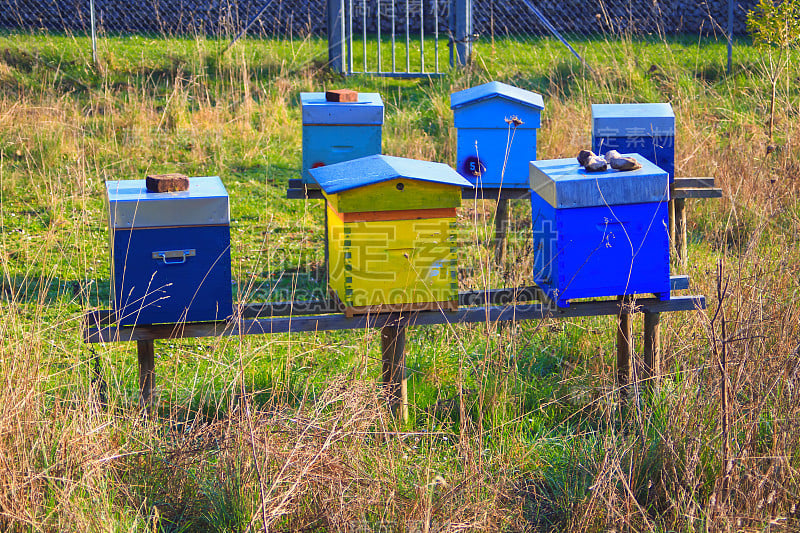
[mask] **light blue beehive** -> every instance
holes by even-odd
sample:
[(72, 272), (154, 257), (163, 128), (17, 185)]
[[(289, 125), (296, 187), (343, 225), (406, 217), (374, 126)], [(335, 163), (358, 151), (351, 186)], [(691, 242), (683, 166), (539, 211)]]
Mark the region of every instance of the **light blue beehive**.
[(670, 298), (669, 275), (668, 213), (669, 188), (667, 172), (637, 154), (626, 154), (637, 158), (642, 165), (642, 169), (624, 172), (610, 169), (603, 172), (586, 172), (574, 158), (530, 162), (530, 177), (534, 254), (534, 280), (559, 307), (567, 306), (570, 299), (654, 293), (665, 300)]
[(301, 99), (303, 126), (302, 133), (302, 181), (313, 185), (314, 181), (309, 174), (307, 169), (319, 167), (381, 153), (382, 127), (384, 116), (384, 106), (379, 93), (359, 93), (357, 102), (328, 102), (323, 92), (301, 93)]
[[(454, 113), (454, 124), (457, 129), (457, 171), (472, 183), (485, 188), (503, 187), (524, 189), (528, 187), (528, 162), (536, 159), (537, 147), (537, 131), (540, 126), (540, 114), (544, 107), (541, 95), (499, 82), (492, 82), (451, 94), (451, 107)], [(521, 122), (516, 127), (508, 122), (515, 117)], [(509, 156), (506, 162), (507, 147)]]
[(125, 325), (225, 320), (232, 314), (232, 299), (228, 195), (219, 177), (194, 177), (189, 179), (189, 189), (185, 191), (157, 193), (147, 191), (144, 180), (106, 181), (111, 251), (111, 282), (114, 293), (114, 307), (119, 323)]
[(671, 183), (674, 179), (675, 143), (675, 117), (670, 103), (638, 103), (634, 104), (592, 104), (592, 148), (594, 152), (601, 155), (612, 149), (621, 153), (630, 152), (638, 153), (668, 172)]

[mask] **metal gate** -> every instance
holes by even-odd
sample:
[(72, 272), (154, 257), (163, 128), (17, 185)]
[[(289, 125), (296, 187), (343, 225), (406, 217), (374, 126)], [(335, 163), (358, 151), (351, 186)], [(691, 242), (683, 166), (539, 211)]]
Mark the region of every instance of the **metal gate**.
[(470, 39), (454, 37), (457, 35), (469, 35), (471, 31), (470, 0), (328, 0), (328, 33), (330, 66), (335, 70), (347, 75), (360, 74), (395, 77), (429, 77), (442, 75), (440, 52), (441, 41), (446, 37), (449, 48), (450, 63), (464, 64), (468, 58), (468, 52), (464, 49)]

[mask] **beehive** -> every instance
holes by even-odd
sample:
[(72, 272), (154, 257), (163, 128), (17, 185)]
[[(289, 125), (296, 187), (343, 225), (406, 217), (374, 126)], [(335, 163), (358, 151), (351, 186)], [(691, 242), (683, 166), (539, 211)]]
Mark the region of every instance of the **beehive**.
[(675, 118), (671, 105), (667, 103), (645, 103), (641, 104), (592, 104), (592, 144), (594, 153), (603, 154), (612, 149), (622, 153), (629, 152), (637, 152), (669, 173), (670, 182), (674, 181), (675, 141)]
[(228, 195), (219, 177), (195, 177), (189, 179), (189, 190), (178, 192), (153, 193), (146, 190), (145, 180), (106, 181), (111, 257), (111, 282), (114, 293), (114, 307), (119, 323), (125, 325), (223, 320), (232, 314), (232, 300)]
[(574, 158), (530, 162), (530, 174), (534, 255), (534, 280), (559, 307), (567, 306), (570, 299), (654, 293), (664, 300), (669, 299), (668, 193), (668, 173), (637, 154), (625, 154), (635, 157), (642, 165), (642, 169), (624, 172), (610, 169), (603, 172), (586, 172)]
[(528, 162), (536, 159), (537, 147), (537, 132), (540, 125), (540, 114), (544, 107), (541, 95), (499, 82), (491, 82), (451, 94), (451, 107), (454, 113), (454, 123), (457, 130), (457, 171), (472, 183), (481, 187), (528, 188)]
[(377, 155), (310, 170), (310, 174), (319, 185), (327, 201), (328, 287), (340, 301), (347, 314), (401, 310), (456, 309), (458, 293), (457, 278), (456, 209), (461, 205), (461, 189), (472, 185), (450, 167), (444, 164), (381, 155)]
[(354, 102), (339, 102), (326, 100), (326, 93), (321, 92), (301, 93), (302, 121), (302, 179), (304, 183), (314, 183), (309, 174), (309, 169), (341, 162), (381, 153), (382, 131), (384, 108), (380, 95), (376, 93), (358, 93), (358, 100)]

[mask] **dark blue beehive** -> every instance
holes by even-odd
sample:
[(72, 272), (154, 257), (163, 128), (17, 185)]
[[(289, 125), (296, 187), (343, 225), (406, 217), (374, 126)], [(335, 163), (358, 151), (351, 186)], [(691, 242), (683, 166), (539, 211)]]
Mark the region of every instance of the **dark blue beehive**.
[(144, 180), (106, 181), (111, 249), (111, 273), (117, 319), (123, 325), (223, 320), (232, 314), (232, 300), (228, 195), (219, 177), (195, 177), (190, 179), (188, 191), (157, 193), (147, 191)]
[[(537, 147), (537, 131), (540, 126), (540, 114), (544, 107), (541, 95), (499, 82), (492, 82), (451, 94), (451, 107), (454, 112), (454, 124), (457, 129), (457, 171), (472, 183), (481, 187), (528, 188), (528, 162), (536, 159)], [(519, 121), (515, 127), (514, 117)]]
[(302, 182), (310, 184), (315, 183), (308, 173), (309, 169), (382, 153), (382, 127), (384, 116), (384, 106), (379, 93), (358, 93), (358, 100), (354, 102), (337, 102), (327, 101), (325, 93), (321, 92), (312, 93), (301, 93), (301, 99), (303, 126), (302, 133)]
[(593, 125), (592, 140), (593, 151), (601, 155), (612, 149), (622, 153), (637, 152), (669, 173), (670, 182), (674, 181), (675, 141), (675, 118), (671, 105), (667, 103), (646, 103), (642, 104), (592, 104), (592, 121)]
[(638, 154), (627, 154), (636, 157), (643, 166), (640, 170), (623, 172), (610, 169), (604, 172), (586, 172), (573, 158), (530, 162), (530, 177), (534, 251), (534, 280), (559, 307), (567, 306), (569, 299), (654, 293), (662, 299), (669, 299), (668, 195), (668, 174)]

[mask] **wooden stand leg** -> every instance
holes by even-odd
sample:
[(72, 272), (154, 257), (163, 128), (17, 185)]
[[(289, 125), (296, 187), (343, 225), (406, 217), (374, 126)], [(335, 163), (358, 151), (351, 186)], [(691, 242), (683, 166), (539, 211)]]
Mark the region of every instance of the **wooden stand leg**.
[(382, 380), (393, 414), (403, 422), (408, 422), (408, 401), (407, 382), (405, 362), (405, 350), (406, 326), (386, 325), (381, 329), (382, 359)]
[(646, 386), (657, 390), (661, 375), (660, 329), (660, 313), (656, 313), (644, 312), (644, 354), (643, 377)]
[(622, 398), (627, 397), (627, 388), (631, 381), (631, 358), (633, 351), (632, 317), (628, 312), (623, 310), (618, 317), (617, 340), (617, 385), (620, 390), (620, 394)]
[(154, 341), (150, 340), (139, 340), (137, 344), (139, 371), (140, 405), (149, 411), (152, 400), (152, 394), (155, 382), (154, 361)]
[(497, 265), (502, 265), (505, 259), (506, 237), (506, 232), (508, 224), (508, 199), (498, 199), (497, 203), (497, 207), (495, 215), (495, 237), (494, 241), (495, 253), (495, 261)]
[(687, 265), (687, 242), (686, 219), (686, 200), (682, 198), (674, 199), (675, 205), (675, 232), (676, 252), (680, 265), (685, 268)]

